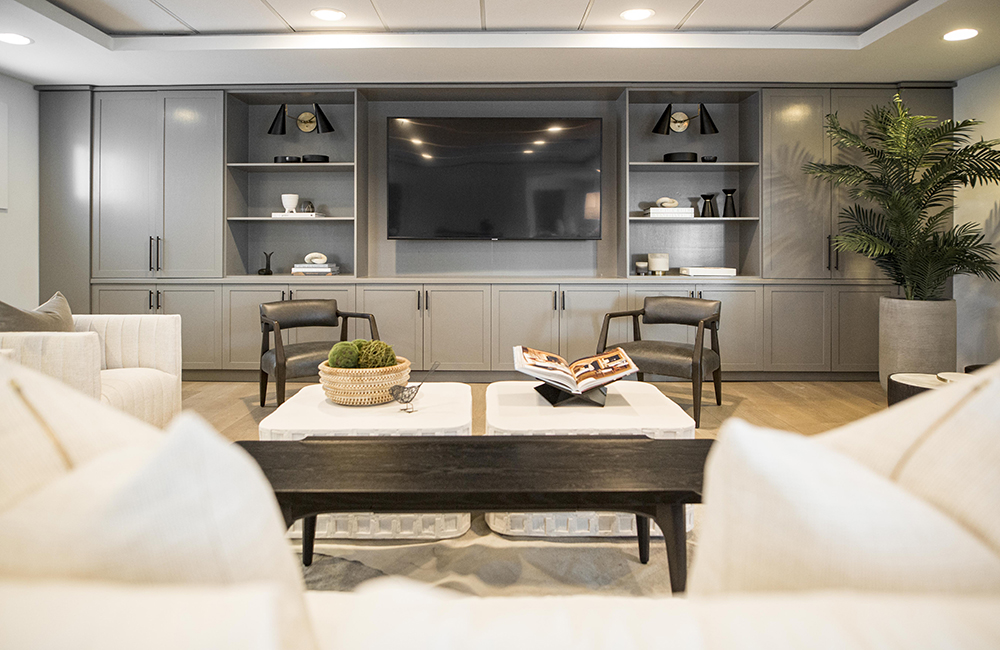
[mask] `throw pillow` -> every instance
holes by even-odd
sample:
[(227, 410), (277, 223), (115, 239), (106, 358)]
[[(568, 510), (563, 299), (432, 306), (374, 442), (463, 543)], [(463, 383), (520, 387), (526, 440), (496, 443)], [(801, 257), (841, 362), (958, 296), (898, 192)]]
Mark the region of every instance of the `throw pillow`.
[(82, 579), (137, 583), (222, 585), (253, 582), (274, 583), (280, 590), (279, 620), (282, 648), (311, 650), (315, 645), (304, 604), (304, 587), (299, 567), (284, 537), (285, 527), (271, 488), (256, 463), (245, 452), (226, 441), (194, 414), (183, 414), (174, 420), (162, 441), (153, 445), (135, 445), (107, 452), (39, 490), (0, 515), (0, 577)]
[(74, 326), (71, 311), (68, 302), (60, 292), (56, 292), (48, 301), (31, 311), (24, 311), (6, 303), (0, 302), (0, 331), (57, 331), (74, 332)]
[(698, 595), (729, 592), (840, 589), (892, 592), (994, 593), (1000, 591), (1000, 558), (985, 544), (945, 514), (852, 459), (800, 435), (760, 428), (736, 419), (726, 422), (706, 465), (704, 503), (689, 592)]

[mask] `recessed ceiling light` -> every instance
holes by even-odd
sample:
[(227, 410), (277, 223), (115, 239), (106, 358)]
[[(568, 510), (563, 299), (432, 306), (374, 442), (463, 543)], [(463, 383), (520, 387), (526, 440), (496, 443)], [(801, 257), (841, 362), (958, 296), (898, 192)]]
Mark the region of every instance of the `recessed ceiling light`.
[(971, 39), (978, 35), (978, 30), (969, 28), (962, 29), (958, 29), (947, 33), (942, 37), (947, 41), (959, 41)]
[(621, 12), (620, 17), (626, 20), (635, 21), (645, 20), (653, 16), (656, 13), (650, 9), (632, 9)]
[(425, 153), (421, 153), (422, 157), (426, 159), (430, 159), (434, 158), (429, 154)]
[(321, 20), (328, 21), (338, 21), (346, 18), (346, 13), (342, 11), (328, 8), (319, 8), (311, 11), (311, 15)]
[(546, 141), (542, 140), (537, 140), (532, 143), (535, 145), (542, 145), (546, 144)]
[(423, 141), (418, 139), (411, 139), (411, 142), (418, 145), (423, 144)]
[(25, 45), (33, 43), (32, 39), (26, 37), (15, 33), (0, 33), (0, 42), (15, 45)]
[(534, 152), (535, 151), (528, 149), (530, 150), (524, 150), (523, 153), (526, 154), (533, 154)]
[(547, 131), (552, 132), (557, 132), (563, 130), (563, 127), (557, 126), (552, 126), (547, 129)]

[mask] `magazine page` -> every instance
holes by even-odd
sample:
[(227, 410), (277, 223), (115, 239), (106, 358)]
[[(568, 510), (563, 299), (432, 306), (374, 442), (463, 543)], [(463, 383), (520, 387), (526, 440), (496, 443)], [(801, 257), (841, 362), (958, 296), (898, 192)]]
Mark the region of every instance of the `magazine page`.
[(578, 387), (578, 392), (585, 392), (593, 388), (607, 384), (639, 371), (637, 367), (621, 348), (614, 348), (595, 356), (581, 359), (572, 363), (569, 367), (572, 372)]
[(579, 393), (575, 379), (565, 360), (559, 355), (522, 346), (515, 346), (513, 350), (514, 362), (516, 370), (569, 391)]

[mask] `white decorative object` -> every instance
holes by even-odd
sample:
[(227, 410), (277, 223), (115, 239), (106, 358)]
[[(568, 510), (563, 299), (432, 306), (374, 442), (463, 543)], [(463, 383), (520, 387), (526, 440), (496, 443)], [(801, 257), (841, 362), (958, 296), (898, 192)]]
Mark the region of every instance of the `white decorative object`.
[(299, 194), (281, 194), (281, 200), (282, 204), (285, 209), (285, 214), (295, 213), (299, 202)]
[(644, 211), (644, 216), (652, 218), (691, 218), (696, 217), (694, 207), (658, 207), (656, 208), (649, 208)]
[(681, 275), (694, 276), (710, 276), (733, 277), (737, 275), (736, 269), (731, 267), (681, 267), (679, 271)]
[(677, 200), (669, 197), (662, 197), (656, 200), (656, 204), (658, 207), (669, 208), (676, 207), (679, 205)]
[(306, 255), (304, 259), (305, 262), (311, 264), (323, 264), (327, 262), (327, 256), (321, 253), (317, 252), (313, 252)]
[(650, 272), (657, 273), (664, 273), (669, 271), (669, 254), (665, 253), (650, 253), (647, 255), (648, 259), (648, 267)]

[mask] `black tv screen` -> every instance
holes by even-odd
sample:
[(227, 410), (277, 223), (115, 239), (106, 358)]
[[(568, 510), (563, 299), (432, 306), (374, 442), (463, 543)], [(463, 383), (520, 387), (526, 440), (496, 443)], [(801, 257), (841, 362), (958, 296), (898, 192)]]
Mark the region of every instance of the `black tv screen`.
[(388, 118), (388, 203), (387, 230), (389, 239), (544, 240), (589, 240), (601, 238), (601, 183), (602, 123), (600, 118), (395, 118)]

